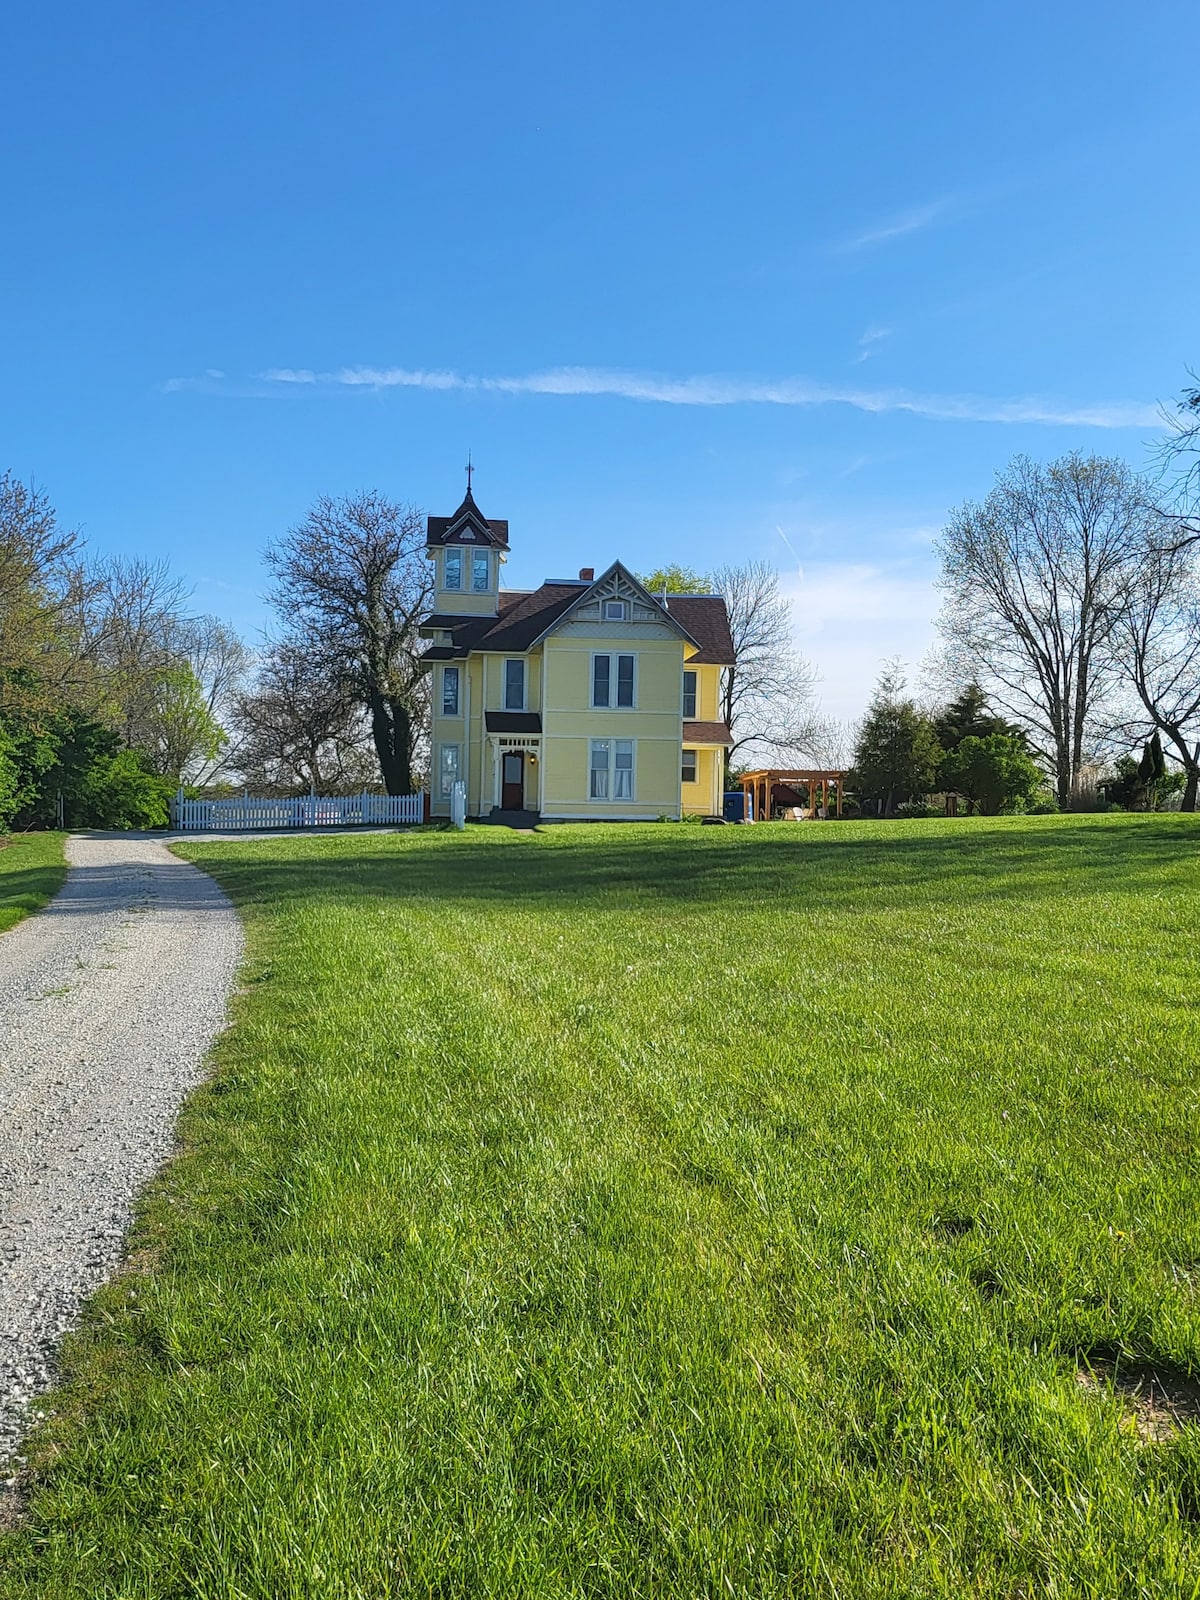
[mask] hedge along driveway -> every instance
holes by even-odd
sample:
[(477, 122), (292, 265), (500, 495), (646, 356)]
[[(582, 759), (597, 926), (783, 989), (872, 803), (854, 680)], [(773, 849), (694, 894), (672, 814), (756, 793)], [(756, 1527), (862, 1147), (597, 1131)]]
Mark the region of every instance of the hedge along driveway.
[(31, 1516), (6, 1549), (12, 1595), (442, 1596), (1194, 1596), (1200, 1577), (1200, 1452), (1186, 1397), (1200, 1352), (1197, 1127), (1197, 829), (1193, 818), (1103, 818), (744, 829), (590, 829), (188, 846), (244, 911), (250, 954), (245, 992), (186, 1125), (188, 1151), (159, 1182), (137, 1238), (139, 1271), (100, 1296), (41, 1452)]

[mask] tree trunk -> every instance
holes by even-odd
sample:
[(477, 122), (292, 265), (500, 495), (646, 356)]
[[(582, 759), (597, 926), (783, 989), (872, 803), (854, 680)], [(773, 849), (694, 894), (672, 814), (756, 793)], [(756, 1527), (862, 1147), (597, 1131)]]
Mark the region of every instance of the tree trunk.
[(372, 735), (386, 793), (390, 796), (408, 792), (402, 785), (402, 779), (407, 775), (401, 772), (396, 757), (393, 723), (388, 713), (387, 704), (381, 696), (371, 695), (369, 705)]
[(1181, 802), (1181, 812), (1196, 812), (1198, 808), (1198, 788), (1200, 788), (1200, 762), (1192, 761), (1186, 768), (1186, 780)]

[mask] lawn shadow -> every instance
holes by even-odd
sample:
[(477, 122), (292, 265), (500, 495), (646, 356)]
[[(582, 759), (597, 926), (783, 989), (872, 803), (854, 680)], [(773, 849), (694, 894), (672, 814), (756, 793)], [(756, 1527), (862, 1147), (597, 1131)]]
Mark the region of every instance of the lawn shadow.
[(734, 895), (751, 903), (778, 902), (798, 910), (874, 911), (911, 905), (1046, 899), (1137, 891), (1177, 869), (1182, 881), (1200, 855), (1200, 832), (1174, 821), (1149, 821), (1124, 827), (1068, 826), (1023, 831), (976, 823), (924, 839), (912, 831), (875, 838), (819, 826), (791, 835), (767, 830), (692, 830), (663, 825), (661, 833), (640, 831), (625, 844), (610, 829), (590, 840), (585, 830), (528, 838), (443, 835), (419, 847), (379, 848), (364, 838), (336, 852), (286, 838), (244, 857), (222, 845), (187, 851), (241, 901), (360, 897), (556, 908), (585, 903), (612, 910), (655, 902), (717, 904)]

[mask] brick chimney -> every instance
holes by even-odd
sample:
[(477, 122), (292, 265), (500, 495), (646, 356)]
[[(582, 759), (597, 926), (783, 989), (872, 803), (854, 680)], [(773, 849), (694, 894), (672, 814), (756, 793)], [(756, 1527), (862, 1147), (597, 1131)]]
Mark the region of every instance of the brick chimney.
[(595, 571), (593, 567), (588, 567), (579, 569), (579, 579), (588, 582), (594, 581)]

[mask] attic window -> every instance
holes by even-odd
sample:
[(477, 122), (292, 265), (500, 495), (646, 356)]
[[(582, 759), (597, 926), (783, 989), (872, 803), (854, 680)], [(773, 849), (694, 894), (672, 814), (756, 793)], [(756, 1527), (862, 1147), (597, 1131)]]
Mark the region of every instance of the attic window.
[(627, 620), (628, 613), (626, 600), (620, 599), (608, 599), (603, 602), (603, 620), (623, 622)]

